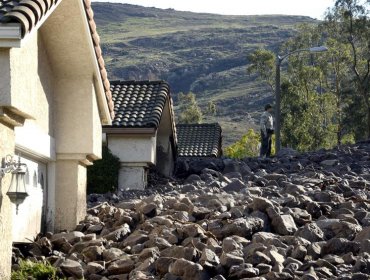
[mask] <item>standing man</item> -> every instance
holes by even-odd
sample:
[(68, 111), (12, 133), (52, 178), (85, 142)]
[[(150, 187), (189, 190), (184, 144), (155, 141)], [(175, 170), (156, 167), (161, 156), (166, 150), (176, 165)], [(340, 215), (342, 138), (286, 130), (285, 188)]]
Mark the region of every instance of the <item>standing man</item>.
[(263, 157), (270, 157), (271, 155), (272, 136), (274, 133), (273, 118), (272, 114), (273, 110), (272, 106), (268, 103), (265, 107), (265, 112), (262, 114), (260, 122), (261, 138), (261, 143), (260, 156)]

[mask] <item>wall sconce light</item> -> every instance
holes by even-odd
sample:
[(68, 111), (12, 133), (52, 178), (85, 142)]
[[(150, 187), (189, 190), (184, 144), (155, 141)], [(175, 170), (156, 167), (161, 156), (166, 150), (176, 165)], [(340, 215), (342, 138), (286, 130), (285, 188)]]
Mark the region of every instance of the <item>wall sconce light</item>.
[(7, 173), (11, 173), (12, 175), (10, 186), (6, 194), (7, 194), (11, 202), (16, 205), (16, 212), (18, 215), (18, 206), (23, 203), (25, 199), (28, 195), (26, 191), (25, 182), (25, 177), (27, 170), (27, 165), (20, 162), (20, 156), (18, 157), (18, 161), (14, 159), (14, 157), (7, 155), (3, 161), (3, 166), (0, 170), (0, 178), (4, 176), (6, 172)]

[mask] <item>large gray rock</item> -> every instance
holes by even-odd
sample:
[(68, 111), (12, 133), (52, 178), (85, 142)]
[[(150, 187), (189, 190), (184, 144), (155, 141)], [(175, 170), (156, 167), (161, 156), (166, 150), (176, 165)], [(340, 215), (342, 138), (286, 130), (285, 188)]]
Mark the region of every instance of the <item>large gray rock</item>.
[(253, 268), (253, 266), (249, 264), (245, 264), (241, 265), (231, 266), (229, 273), (229, 277), (232, 279), (250, 279), (259, 275), (259, 269), (257, 268)]
[(359, 242), (350, 241), (344, 238), (333, 238), (326, 242), (326, 243), (322, 248), (322, 254), (330, 254), (339, 255), (347, 253), (352, 253), (356, 254), (360, 251), (361, 245)]
[(275, 232), (281, 235), (290, 235), (294, 234), (297, 230), (297, 227), (292, 216), (284, 214), (282, 215), (279, 214), (271, 207), (267, 209), (267, 213), (271, 220), (271, 224)]
[(169, 272), (168, 271), (171, 264), (177, 260), (175, 258), (165, 257), (159, 257), (155, 262), (155, 266), (156, 272), (160, 275), (164, 275)]
[(227, 185), (223, 188), (221, 189), (224, 191), (230, 193), (236, 192), (237, 193), (239, 192), (247, 189), (247, 185), (244, 183), (239, 179), (233, 179), (232, 182)]
[(113, 231), (104, 236), (105, 239), (108, 240), (118, 242), (123, 241), (124, 238), (128, 236), (131, 231), (130, 232), (130, 228), (128, 224), (124, 224), (124, 225)]
[(85, 263), (96, 261), (98, 261), (102, 259), (103, 250), (104, 252), (105, 248), (102, 246), (92, 246), (85, 248), (82, 252), (82, 253)]
[(153, 217), (157, 215), (158, 213), (158, 208), (157, 204), (152, 202), (152, 203), (145, 204), (143, 205), (139, 208), (139, 212), (149, 217)]
[(256, 218), (249, 217), (247, 218), (240, 218), (233, 220), (234, 221), (223, 226), (222, 231), (222, 235), (225, 237), (234, 235), (241, 236), (248, 238), (249, 238), (256, 232), (262, 230), (263, 226), (263, 220)]
[(269, 200), (265, 198), (261, 197), (258, 197), (254, 198), (252, 203), (250, 204), (251, 208), (255, 211), (260, 211), (265, 212), (267, 208), (273, 207), (273, 203)]
[[(297, 227), (292, 216), (290, 215), (281, 215), (280, 218), (277, 219), (272, 222), (272, 224), (276, 232), (277, 231), (279, 234), (284, 235), (290, 235), (294, 234), (297, 230)], [(280, 223), (280, 227), (279, 225)]]
[(234, 255), (230, 253), (222, 253), (221, 257), (220, 258), (220, 263), (225, 267), (229, 268), (232, 266), (239, 265), (243, 263), (244, 263), (244, 259), (241, 257)]
[(207, 248), (204, 248), (202, 252), (201, 258), (200, 258), (199, 262), (203, 267), (212, 268), (216, 267), (220, 262), (220, 260), (218, 256), (211, 250)]
[(103, 272), (105, 268), (102, 264), (94, 262), (91, 262), (87, 264), (86, 271), (88, 275), (95, 274), (97, 274)]
[(64, 238), (69, 242), (79, 239), (85, 236), (85, 234), (81, 232), (77, 231), (73, 231), (71, 232), (70, 232), (54, 234), (51, 239), (52, 242), (62, 238)]
[(125, 274), (129, 273), (133, 270), (135, 266), (135, 262), (130, 258), (129, 257), (125, 257), (125, 258), (112, 262), (108, 267), (108, 271), (109, 275), (114, 275)]
[(232, 237), (227, 237), (223, 240), (222, 244), (222, 248), (223, 252), (228, 253), (237, 250), (241, 250), (242, 248), (241, 244), (237, 243)]
[(182, 277), (182, 279), (187, 280), (195, 279), (200, 276), (200, 275), (203, 270), (202, 266), (193, 262), (183, 259), (177, 259), (176, 261), (170, 264), (169, 268), (169, 272), (174, 275)]
[(149, 239), (148, 235), (141, 232), (135, 231), (135, 232), (127, 237), (123, 242), (123, 246), (125, 247), (129, 246), (132, 247), (135, 245), (144, 243), (149, 240)]
[(109, 248), (111, 249), (104, 250), (102, 253), (103, 260), (107, 261), (108, 262), (113, 261), (118, 259), (125, 254), (121, 249), (117, 248)]
[(334, 237), (339, 238), (344, 238), (353, 239), (362, 229), (362, 227), (358, 225), (351, 223), (338, 219), (322, 219), (324, 220), (320, 220), (316, 221), (317, 226), (324, 232), (325, 239), (329, 239)]
[(364, 227), (361, 231), (357, 233), (355, 238), (354, 241), (361, 242), (366, 239), (370, 239), (370, 226), (368, 227)]
[(305, 239), (311, 242), (316, 242), (324, 240), (324, 232), (318, 227), (316, 223), (309, 223), (302, 227), (297, 230), (294, 235), (297, 237), (300, 237)]
[(160, 256), (163, 257), (168, 257), (179, 259), (183, 259), (191, 261), (194, 260), (197, 255), (197, 253), (195, 249), (193, 248), (178, 246), (172, 246), (172, 247), (165, 249), (160, 252)]
[(81, 264), (79, 262), (72, 260), (66, 259), (60, 266), (60, 267), (63, 273), (64, 273), (68, 276), (70, 276), (74, 277), (78, 279), (82, 279), (84, 275), (84, 271)]

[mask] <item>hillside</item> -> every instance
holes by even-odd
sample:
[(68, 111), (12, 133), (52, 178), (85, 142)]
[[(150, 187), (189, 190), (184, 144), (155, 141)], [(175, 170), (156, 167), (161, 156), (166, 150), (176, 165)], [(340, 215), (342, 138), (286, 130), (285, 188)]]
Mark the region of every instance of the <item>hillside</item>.
[(248, 127), (253, 127), (255, 119), (264, 103), (271, 101), (271, 92), (262, 84), (256, 81), (255, 77), (246, 75), (247, 59), (247, 54), (259, 47), (264, 47), (276, 51), (281, 43), (294, 35), (296, 26), (301, 23), (314, 22), (311, 18), (300, 16), (227, 16), (211, 14), (201, 14), (186, 12), (181, 12), (170, 9), (165, 10), (131, 5), (93, 2), (95, 17), (102, 42), (102, 46), (109, 74), (111, 79), (144, 80), (164, 79), (170, 83), (175, 101), (177, 93), (191, 91), (195, 93), (201, 106), (205, 107), (211, 99), (217, 104), (218, 112), (216, 116), (207, 116), (205, 121), (219, 121), (224, 129), (224, 144), (227, 145), (237, 140)]

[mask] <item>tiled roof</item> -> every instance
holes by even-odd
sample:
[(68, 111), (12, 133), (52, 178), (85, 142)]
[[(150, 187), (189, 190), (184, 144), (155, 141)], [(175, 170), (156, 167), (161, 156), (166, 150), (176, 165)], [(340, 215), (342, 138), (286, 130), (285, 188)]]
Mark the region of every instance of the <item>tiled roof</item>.
[(57, 0), (0, 0), (0, 23), (20, 23), (22, 30), (22, 38), (33, 29), (36, 25), (59, 1)]
[[(21, 25), (22, 33), (22, 38), (23, 38), (36, 27), (38, 23), (50, 14), (54, 7), (63, 0), (0, 0), (0, 23), (6, 24), (9, 23), (18, 23)], [(86, 14), (97, 60), (102, 81), (104, 88), (108, 106), (113, 120), (114, 114), (112, 96), (110, 90), (110, 86), (105, 67), (105, 65), (100, 46), (100, 38), (97, 32), (95, 23), (93, 18), (94, 14), (91, 7), (91, 0), (83, 0)]]
[[(162, 81), (111, 81), (111, 88), (114, 105), (115, 118), (112, 123), (112, 127), (131, 127), (144, 128), (149, 127), (158, 128), (167, 98), (170, 97), (170, 87), (166, 82)], [(170, 105), (171, 111), (172, 111), (172, 103)]]
[(213, 124), (179, 124), (176, 126), (177, 134), (178, 156), (183, 157), (217, 157), (221, 156), (222, 152), (221, 144), (222, 140), (222, 130), (218, 122)]

